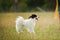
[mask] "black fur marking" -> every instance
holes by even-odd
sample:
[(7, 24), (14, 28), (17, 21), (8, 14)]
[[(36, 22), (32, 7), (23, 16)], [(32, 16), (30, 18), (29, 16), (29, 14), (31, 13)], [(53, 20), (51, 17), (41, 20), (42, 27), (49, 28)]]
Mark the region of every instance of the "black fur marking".
[(32, 14), (29, 18), (36, 18), (38, 16), (36, 14)]

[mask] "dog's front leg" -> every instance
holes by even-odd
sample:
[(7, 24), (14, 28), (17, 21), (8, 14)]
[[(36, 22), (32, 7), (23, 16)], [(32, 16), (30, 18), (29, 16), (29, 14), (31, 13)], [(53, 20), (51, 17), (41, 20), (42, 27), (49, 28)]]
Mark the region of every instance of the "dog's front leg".
[(27, 31), (30, 33), (34, 33), (35, 34), (34, 28), (32, 26), (31, 28), (27, 28)]

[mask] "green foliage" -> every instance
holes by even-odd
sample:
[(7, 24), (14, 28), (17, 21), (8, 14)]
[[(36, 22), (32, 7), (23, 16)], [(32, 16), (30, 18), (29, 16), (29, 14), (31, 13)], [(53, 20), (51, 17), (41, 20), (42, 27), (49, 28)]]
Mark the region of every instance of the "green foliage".
[(9, 10), (12, 4), (12, 0), (0, 0), (0, 8), (4, 11), (5, 11)]
[(18, 8), (18, 11), (28, 11), (35, 10), (36, 7), (40, 7), (46, 10), (48, 9), (49, 10), (54, 10), (56, 5), (55, 6), (56, 2), (55, 0), (17, 0), (17, 2), (14, 1), (16, 0), (0, 0), (0, 11), (10, 11), (11, 7), (13, 7), (12, 10), (14, 9), (15, 10), (16, 8), (16, 12)]
[(26, 11), (27, 6), (26, 3), (20, 3), (18, 7), (20, 11)]

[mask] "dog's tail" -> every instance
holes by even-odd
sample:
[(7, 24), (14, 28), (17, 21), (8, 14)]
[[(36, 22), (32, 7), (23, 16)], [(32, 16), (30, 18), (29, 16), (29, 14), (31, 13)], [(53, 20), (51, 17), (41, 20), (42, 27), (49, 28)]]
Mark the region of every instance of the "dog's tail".
[(18, 22), (22, 23), (24, 20), (24, 18), (20, 16), (18, 16), (18, 19), (17, 17), (16, 22)]

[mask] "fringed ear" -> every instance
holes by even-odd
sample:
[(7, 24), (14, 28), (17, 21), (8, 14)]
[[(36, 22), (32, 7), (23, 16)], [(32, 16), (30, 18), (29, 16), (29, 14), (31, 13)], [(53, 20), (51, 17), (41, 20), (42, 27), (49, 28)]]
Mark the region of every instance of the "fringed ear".
[(36, 14), (32, 14), (29, 18), (34, 18), (38, 16)]

